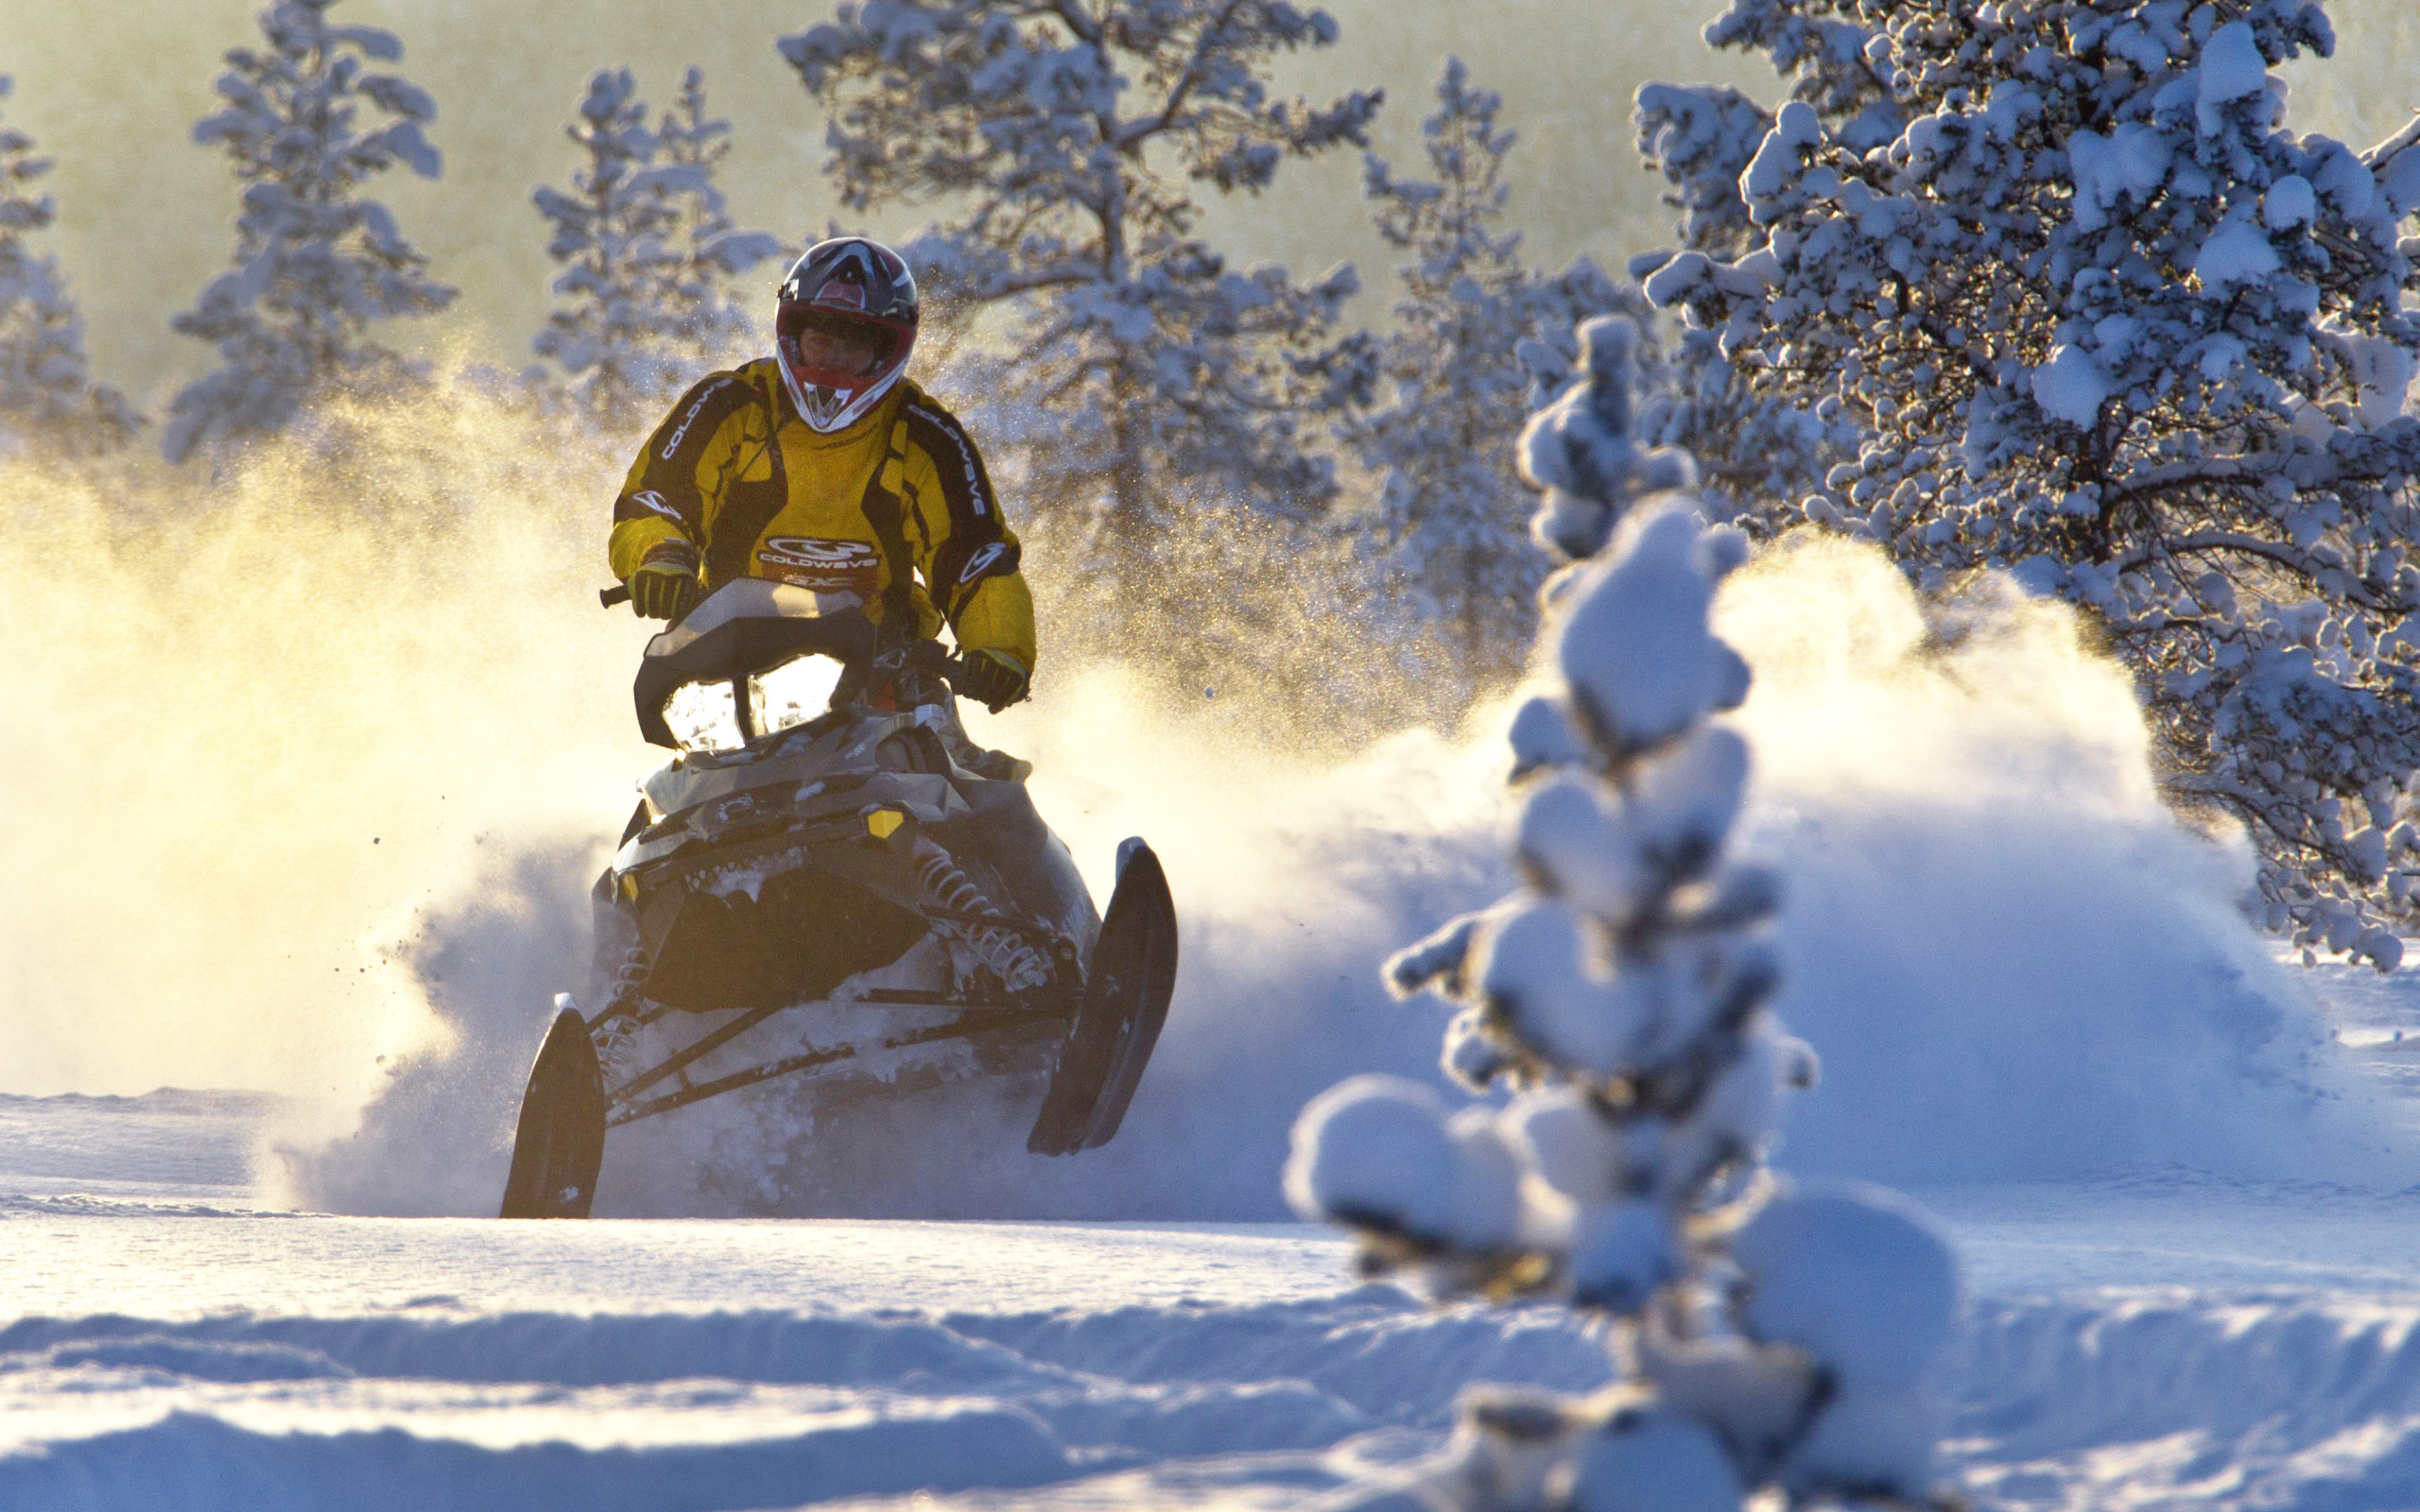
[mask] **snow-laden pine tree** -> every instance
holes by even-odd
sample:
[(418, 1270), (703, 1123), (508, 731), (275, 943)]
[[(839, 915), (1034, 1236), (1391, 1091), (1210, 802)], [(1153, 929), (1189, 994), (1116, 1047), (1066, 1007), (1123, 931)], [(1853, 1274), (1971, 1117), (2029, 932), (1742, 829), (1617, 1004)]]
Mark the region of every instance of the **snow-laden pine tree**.
[(2420, 761), (2419, 422), (2404, 412), (2420, 331), (2403, 301), (2415, 277), (2399, 224), (2420, 210), (2420, 123), (2368, 152), (2281, 128), (2285, 89), (2270, 67), (2334, 45), (2324, 11), (2309, 0), (1737, 0), (1706, 34), (1716, 44), (1761, 50), (1792, 80), (1792, 99), (1768, 121), (1720, 91), (1652, 91), (1641, 100), (1646, 139), (1688, 204), (1687, 247), (1652, 268), (1645, 291), (1713, 343), (1738, 391), (1856, 438), (1804, 503), (1772, 501), (1766, 525), (1803, 516), (1887, 544), (1924, 588), (1993, 567), (2080, 606), (2136, 676), (2178, 800), (2239, 817), (2262, 852), (2261, 910), (2300, 943), (2393, 966), (2414, 912), (2411, 784)]
[(1375, 520), (1370, 524), (1371, 564), (1386, 621), (1417, 625), (1441, 644), (1433, 679), (1443, 711), (1459, 712), (1483, 692), (1516, 679), (1536, 628), (1534, 602), (1547, 564), (1527, 537), (1530, 496), (1517, 478), (1512, 438), (1530, 407), (1539, 351), (1589, 317), (1640, 302), (1583, 257), (1557, 274), (1543, 274), (1523, 261), (1520, 233), (1503, 226), (1510, 193), (1503, 168), (1516, 135), (1497, 125), (1501, 95), (1474, 86), (1461, 59), (1448, 58), (1436, 86), (1437, 109), (1421, 123), (1431, 179), (1401, 179), (1379, 155), (1365, 154), (1365, 181), (1379, 234), (1411, 258), (1398, 267), (1397, 324), (1376, 343), (1377, 404), (1348, 415), (1340, 435), (1378, 486)]
[(384, 319), (430, 315), (448, 305), (457, 291), (428, 277), (424, 262), (385, 206), (359, 194), (365, 181), (399, 163), (426, 179), (439, 177), (441, 158), (422, 131), (436, 111), (427, 93), (381, 66), (402, 59), (400, 40), (382, 28), (331, 24), (327, 13), (337, 0), (279, 0), (258, 16), (266, 47), (232, 49), (215, 87), (224, 104), (194, 128), (195, 142), (224, 148), (240, 189), (233, 269), (208, 284), (194, 308), (174, 318), (175, 330), (216, 345), (221, 365), (176, 394), (162, 440), (168, 459), (282, 431), (314, 401), (337, 393), (373, 394), (414, 378), (412, 366), (372, 337), (372, 327)]
[(707, 114), (700, 71), (691, 68), (684, 77), (680, 102), (651, 128), (630, 70), (601, 70), (594, 75), (567, 135), (585, 156), (567, 191), (542, 185), (531, 198), (553, 230), (547, 251), (563, 268), (551, 286), (566, 301), (553, 312), (532, 347), (560, 371), (541, 374), (540, 385), (604, 432), (615, 434), (651, 424), (686, 387), (769, 318), (762, 310), (748, 312), (733, 296), (730, 280), (782, 250), (778, 238), (734, 228), (713, 175), (728, 147), (729, 124)]
[(1277, 0), (845, 0), (834, 20), (782, 41), (782, 52), (828, 113), (829, 167), (850, 209), (933, 203), (950, 217), (905, 250), (939, 301), (975, 305), (995, 318), (952, 387), (980, 410), (985, 444), (1016, 459), (1030, 507), (1046, 524), (1076, 524), (1090, 539), (1084, 558), (1132, 624), (1166, 607), (1151, 566), (1154, 548), (1197, 507), (1236, 505), (1300, 517), (1334, 493), (1330, 465), (1308, 445), (1302, 418), (1362, 372), (1330, 345), (1340, 305), (1358, 286), (1349, 266), (1303, 282), (1279, 266), (1236, 267), (1200, 233), (1198, 193), (1257, 192), (1288, 160), (1363, 141), (1379, 95), (1355, 92), (1322, 108), (1271, 96), (1267, 78), (1280, 57), (1336, 41), (1331, 18)]
[[(0, 451), (84, 455), (112, 449), (128, 440), (141, 421), (123, 395), (92, 380), (84, 350), (82, 318), (54, 255), (37, 253), (26, 238), (51, 225), (57, 215), (54, 198), (33, 187), (54, 166), (24, 131), (0, 124)], [(0, 100), (11, 94), (14, 81), (0, 75)]]
[(1749, 669), (1707, 625), (1717, 583), (1749, 549), (1737, 529), (1706, 529), (1681, 489), (1693, 477), (1685, 455), (1637, 446), (1630, 389), (1634, 327), (1609, 318), (1583, 329), (1585, 374), (1521, 437), (1524, 472), (1547, 490), (1537, 534), (1575, 560), (1546, 590), (1552, 690), (1524, 706), (1512, 727), (1515, 777), (1525, 789), (1515, 851), (1527, 885), (1484, 912), (1457, 920), (1387, 964), (1398, 994), (1434, 988), (1463, 1005), (1446, 1034), (1445, 1067), (1472, 1089), (1504, 1088), (1510, 1099), (1451, 1110), (1427, 1088), (1390, 1077), (1357, 1077), (1322, 1094), (1298, 1122), (1287, 1184), (1299, 1210), (1357, 1229), (1365, 1274), (1406, 1273), (1435, 1296), (1551, 1298), (1606, 1319), (1621, 1380), (1585, 1400), (1495, 1389), (1468, 1393), (1454, 1445), (1406, 1481), (1373, 1488), (1366, 1504), (1514, 1512), (1626, 1508), (1645, 1512), (1735, 1512), (1758, 1492), (1767, 1505), (1902, 1505), (1926, 1500), (1943, 1415), (1930, 1374), (1956, 1321), (1955, 1261), (1927, 1223), (1880, 1192), (1793, 1190), (1768, 1175), (1763, 1157), (1789, 1089), (1813, 1084), (1813, 1053), (1786, 1033), (1768, 1006), (1782, 973), (1766, 928), (1781, 899), (1778, 876), (1726, 853), (1750, 773), (1746, 742), (1711, 718), (1746, 696)]

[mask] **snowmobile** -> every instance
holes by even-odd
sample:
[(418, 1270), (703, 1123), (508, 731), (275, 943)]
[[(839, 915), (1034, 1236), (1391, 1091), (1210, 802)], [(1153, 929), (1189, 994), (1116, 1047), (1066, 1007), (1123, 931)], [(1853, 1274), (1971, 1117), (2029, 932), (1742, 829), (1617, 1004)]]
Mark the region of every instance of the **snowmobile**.
[[(975, 746), (958, 721), (951, 680), (963, 664), (929, 639), (887, 644), (856, 596), (746, 577), (721, 587), (647, 645), (633, 689), (641, 734), (676, 754), (642, 783), (643, 798), (593, 894), (596, 939), (588, 1014), (564, 994), (527, 1080), (501, 1217), (586, 1217), (610, 1129), (784, 1076), (843, 1077), (880, 1052), (963, 1040), (985, 1068), (1020, 1065), (1041, 1074), (1045, 1089), (1027, 1142), (1029, 1152), (1057, 1157), (1104, 1145), (1116, 1134), (1162, 1028), (1176, 976), (1174, 905), (1159, 860), (1139, 837), (1122, 843), (1109, 907), (1098, 913), (1067, 849), (1043, 823), (1025, 788), (1028, 763)], [(768, 1021), (837, 1005), (898, 1022), (867, 1041), (827, 1043), (693, 1079), (701, 1059), (724, 1066)]]

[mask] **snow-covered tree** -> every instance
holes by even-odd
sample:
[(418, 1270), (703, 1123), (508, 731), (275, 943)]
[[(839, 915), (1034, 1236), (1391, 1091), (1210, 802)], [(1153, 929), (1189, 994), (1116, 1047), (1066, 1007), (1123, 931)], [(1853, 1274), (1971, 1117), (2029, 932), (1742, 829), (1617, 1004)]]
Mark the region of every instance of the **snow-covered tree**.
[(278, 433), (315, 400), (335, 392), (372, 393), (412, 378), (412, 367), (370, 335), (375, 321), (441, 311), (457, 291), (435, 281), (384, 204), (359, 197), (362, 183), (400, 163), (425, 179), (439, 177), (441, 158), (422, 132), (436, 108), (425, 91), (374, 65), (399, 61), (403, 48), (394, 34), (375, 27), (332, 25), (326, 14), (337, 0), (279, 0), (258, 16), (267, 47), (232, 49), (215, 87), (225, 104), (194, 127), (195, 141), (225, 149), (241, 188), (233, 269), (213, 280), (173, 328), (216, 346), (221, 365), (176, 395), (162, 441), (168, 458), (179, 461), (198, 449)]
[(1527, 885), (1484, 912), (1457, 920), (1387, 963), (1398, 994), (1434, 988), (1463, 1005), (1446, 1033), (1445, 1066), (1459, 1081), (1512, 1095), (1453, 1111), (1429, 1089), (1390, 1077), (1357, 1077), (1322, 1094), (1298, 1122), (1287, 1184), (1297, 1208), (1357, 1229), (1365, 1274), (1406, 1274), (1437, 1297), (1547, 1297), (1608, 1319), (1621, 1383), (1587, 1400), (1491, 1389), (1466, 1396), (1461, 1431), (1445, 1454), (1366, 1501), (1470, 1509), (1635, 1508), (1642, 1512), (1737, 1512), (1754, 1492), (1779, 1492), (1780, 1504), (1905, 1504), (1926, 1499), (1942, 1416), (1930, 1376), (1958, 1312), (1956, 1264), (1929, 1226), (1883, 1193), (1792, 1190), (1769, 1177), (1762, 1159), (1789, 1089), (1813, 1084), (1814, 1056), (1769, 1010), (1782, 972), (1765, 932), (1782, 894), (1777, 875), (1726, 854), (1750, 772), (1747, 743), (1710, 718), (1746, 696), (1749, 668), (1707, 626), (1717, 583), (1749, 549), (1737, 529), (1706, 530), (1679, 489), (1693, 477), (1685, 455), (1637, 447), (1630, 389), (1634, 327), (1608, 318), (1583, 329), (1585, 374), (1522, 436), (1524, 472), (1547, 490), (1537, 534), (1576, 558), (1546, 589), (1552, 689), (1523, 707), (1512, 728), (1515, 778), (1526, 788), (1515, 850)]
[(1399, 267), (1398, 324), (1377, 343), (1378, 404), (1348, 415), (1340, 434), (1378, 485), (1376, 518), (1368, 524), (1375, 582), (1393, 620), (1424, 625), (1440, 638), (1448, 653), (1438, 672), (1447, 708), (1464, 708), (1477, 694), (1516, 679), (1536, 628), (1534, 602), (1547, 564), (1526, 535), (1530, 497), (1518, 479), (1511, 438), (1530, 408), (1539, 351), (1588, 317), (1640, 302), (1582, 257), (1556, 275), (1542, 275), (1522, 260), (1520, 232), (1502, 227), (1510, 193), (1503, 168), (1516, 135), (1496, 124), (1502, 96), (1472, 86), (1461, 60), (1449, 57), (1436, 85), (1437, 110), (1421, 123), (1432, 180), (1401, 179), (1377, 154), (1365, 154), (1365, 181), (1380, 236), (1412, 257)]
[[(658, 336), (666, 315), (653, 301), (666, 266), (679, 257), (668, 242), (669, 201), (655, 191), (647, 170), (656, 149), (632, 74), (627, 69), (595, 73), (567, 135), (583, 152), (585, 163), (572, 175), (570, 194), (546, 185), (534, 190), (531, 201), (553, 228), (547, 253), (563, 267), (551, 288), (570, 302), (550, 313), (545, 327), (532, 340), (533, 351), (562, 369), (561, 393), (610, 427), (638, 423), (659, 396), (669, 398), (677, 373)], [(542, 369), (532, 374), (543, 387), (558, 387), (556, 376)]]
[[(33, 188), (54, 164), (37, 152), (31, 136), (0, 124), (0, 451), (36, 450), (74, 455), (106, 451), (125, 442), (141, 421), (120, 393), (92, 380), (83, 346), (82, 319), (53, 255), (37, 253), (26, 240), (55, 220), (56, 201)], [(13, 80), (0, 75), (0, 100), (12, 92)]]
[(731, 279), (783, 250), (777, 237), (735, 229), (713, 176), (728, 148), (729, 123), (707, 114), (700, 71), (685, 74), (679, 104), (651, 128), (630, 70), (600, 70), (594, 77), (567, 135), (586, 155), (567, 192), (542, 185), (532, 200), (553, 228), (548, 255), (564, 266), (552, 287), (569, 301), (552, 313), (532, 347), (561, 370), (540, 381), (608, 432), (651, 424), (689, 384), (770, 319), (765, 309), (748, 310), (732, 295)]
[(656, 132), (662, 166), (680, 176), (666, 185), (677, 196), (672, 241), (685, 254), (674, 299), (692, 313), (686, 334), (702, 361), (725, 360), (735, 346), (769, 343), (770, 289), (752, 301), (739, 295), (731, 282), (768, 262), (790, 255), (800, 249), (769, 232), (741, 231), (731, 218), (716, 179), (717, 168), (732, 149), (730, 121), (708, 114), (700, 69), (692, 67), (685, 71), (676, 105), (660, 116)]
[(1090, 559), (1132, 623), (1159, 606), (1150, 560), (1161, 535), (1194, 509), (1228, 503), (1301, 515), (1332, 495), (1331, 468), (1307, 446), (1301, 417), (1361, 373), (1329, 345), (1339, 308), (1357, 285), (1349, 266), (1305, 282), (1274, 266), (1237, 269), (1199, 233), (1198, 191), (1257, 192), (1291, 159), (1362, 141), (1379, 96), (1357, 92), (1321, 108), (1270, 96), (1267, 76), (1281, 55), (1335, 42), (1331, 18), (1275, 0), (852, 0), (831, 21), (782, 41), (782, 52), (829, 114), (830, 170), (854, 211), (902, 202), (938, 204), (952, 217), (905, 249), (937, 298), (991, 311), (994, 339), (974, 343), (955, 390), (981, 403), (986, 443), (1014, 455), (1030, 506), (1046, 524), (1075, 523), (1091, 537)]
[(2081, 606), (2135, 673), (2178, 799), (2240, 818), (2261, 850), (2260, 908), (2304, 945), (2394, 964), (2397, 927), (2413, 927), (2411, 785), (2420, 762), (2419, 420), (2403, 413), (2420, 327), (2403, 301), (2415, 275), (2397, 225), (2420, 210), (2420, 123), (2368, 152), (2280, 128), (2285, 90), (2270, 67), (2334, 45), (2322, 8), (2306, 0), (1737, 0), (1707, 32), (1716, 44), (1759, 49), (1794, 80), (1791, 99), (1767, 121), (1719, 91), (1663, 91), (1642, 104), (1648, 145), (1682, 191), (1689, 246), (1654, 266), (1645, 291), (1712, 341), (1738, 390), (1857, 438), (1804, 501), (1769, 500), (1768, 527), (1803, 517), (1886, 543), (1923, 587), (1994, 567)]

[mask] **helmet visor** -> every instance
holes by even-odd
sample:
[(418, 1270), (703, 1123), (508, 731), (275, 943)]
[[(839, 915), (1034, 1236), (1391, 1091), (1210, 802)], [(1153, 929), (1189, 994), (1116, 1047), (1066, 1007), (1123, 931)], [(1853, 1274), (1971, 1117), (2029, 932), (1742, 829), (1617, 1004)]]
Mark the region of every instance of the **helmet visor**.
[(899, 335), (888, 322), (811, 305), (785, 308), (776, 328), (784, 357), (802, 381), (827, 387), (849, 387), (878, 373), (899, 345)]

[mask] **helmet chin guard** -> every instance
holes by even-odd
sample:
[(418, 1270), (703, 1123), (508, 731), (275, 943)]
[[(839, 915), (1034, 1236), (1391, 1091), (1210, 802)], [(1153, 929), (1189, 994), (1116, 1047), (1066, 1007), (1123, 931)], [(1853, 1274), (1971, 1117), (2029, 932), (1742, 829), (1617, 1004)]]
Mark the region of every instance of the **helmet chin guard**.
[(869, 387), (851, 388), (802, 382), (794, 366), (786, 360), (780, 364), (784, 384), (802, 420), (816, 432), (827, 434), (842, 430), (860, 418), (893, 387), (904, 372), (904, 362)]
[[(901, 379), (912, 350), (920, 316), (920, 295), (911, 273), (894, 250), (863, 237), (846, 237), (824, 241), (808, 249), (790, 269), (781, 285), (775, 319), (776, 355), (786, 387), (802, 420), (813, 430), (826, 434), (844, 429), (867, 413)], [(835, 360), (829, 340), (818, 341), (810, 332), (838, 337), (870, 355), (855, 366)]]

